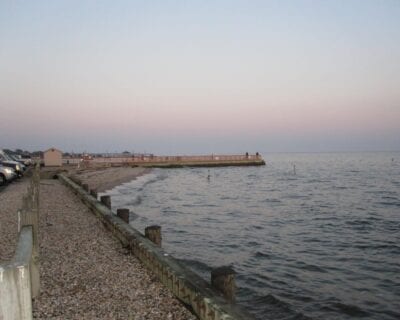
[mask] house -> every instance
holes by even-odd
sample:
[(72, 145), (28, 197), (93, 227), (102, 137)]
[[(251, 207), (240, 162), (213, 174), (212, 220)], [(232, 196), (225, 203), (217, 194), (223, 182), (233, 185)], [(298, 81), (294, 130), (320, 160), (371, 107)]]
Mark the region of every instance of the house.
[(59, 150), (55, 148), (51, 148), (45, 151), (44, 152), (44, 166), (62, 166), (62, 151)]

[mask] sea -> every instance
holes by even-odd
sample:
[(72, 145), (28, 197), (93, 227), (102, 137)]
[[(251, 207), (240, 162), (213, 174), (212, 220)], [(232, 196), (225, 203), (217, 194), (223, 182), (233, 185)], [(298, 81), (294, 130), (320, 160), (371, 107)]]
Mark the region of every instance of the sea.
[(155, 169), (150, 173), (106, 192), (112, 196), (113, 209), (124, 207), (133, 210), (131, 226), (143, 232), (146, 226), (154, 224), (162, 226), (163, 248), (209, 282), (211, 269), (221, 266), (232, 266), (236, 272), (237, 290), (237, 303), (253, 314), (255, 319), (400, 319), (400, 152), (377, 152), (373, 153), (264, 153), (265, 166), (253, 167)]

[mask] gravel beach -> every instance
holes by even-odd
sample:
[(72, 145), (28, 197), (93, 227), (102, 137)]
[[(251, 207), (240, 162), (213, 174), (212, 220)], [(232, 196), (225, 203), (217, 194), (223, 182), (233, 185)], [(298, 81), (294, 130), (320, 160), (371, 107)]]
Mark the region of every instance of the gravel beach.
[[(196, 319), (156, 278), (109, 233), (85, 205), (66, 187), (57, 180), (41, 180), (40, 191), (40, 228), (39, 232), (40, 254), (41, 294), (33, 303), (34, 317), (38, 319), (167, 319)], [(9, 186), (0, 192), (1, 260), (7, 260), (12, 257), (15, 247), (17, 236), (16, 212), (21, 203), (22, 196), (26, 190), (28, 178)], [(136, 170), (136, 175), (144, 172)]]
[(11, 184), (3, 188), (0, 192), (0, 263), (12, 259), (14, 254), (18, 238), (18, 218), (17, 213), (22, 204), (22, 195), (24, 195), (27, 189), (29, 180), (27, 179), (15, 180), (12, 184)]

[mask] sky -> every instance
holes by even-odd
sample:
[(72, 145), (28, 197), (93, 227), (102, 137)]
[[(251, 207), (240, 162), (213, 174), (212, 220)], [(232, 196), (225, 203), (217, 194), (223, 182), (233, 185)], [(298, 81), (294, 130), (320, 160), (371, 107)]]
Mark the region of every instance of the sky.
[(400, 150), (400, 0), (322, 0), (270, 1), (264, 0), (160, 1), (72, 1), (28, 1), (0, 0), (0, 148), (39, 150), (56, 147), (66, 152), (110, 152), (129, 151), (159, 154), (203, 154), (218, 153), (368, 151)]

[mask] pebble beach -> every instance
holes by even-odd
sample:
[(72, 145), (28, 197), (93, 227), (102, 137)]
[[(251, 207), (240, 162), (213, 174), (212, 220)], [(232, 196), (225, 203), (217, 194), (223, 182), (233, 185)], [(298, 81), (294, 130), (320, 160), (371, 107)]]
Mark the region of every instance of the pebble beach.
[[(156, 278), (109, 233), (85, 205), (66, 187), (57, 180), (47, 179), (40, 182), (40, 227), (39, 231), (41, 290), (39, 297), (33, 301), (33, 314), (36, 319), (183, 319), (196, 319)], [(26, 188), (28, 179), (24, 179), (8, 186), (0, 192), (0, 250), (0, 263), (12, 259), (17, 239), (17, 211)], [(102, 180), (108, 183), (105, 188), (134, 179), (134, 177), (146, 173), (143, 168), (110, 168), (93, 172), (81, 172), (80, 179), (94, 187), (104, 190)], [(125, 169), (126, 175), (122, 174)]]

